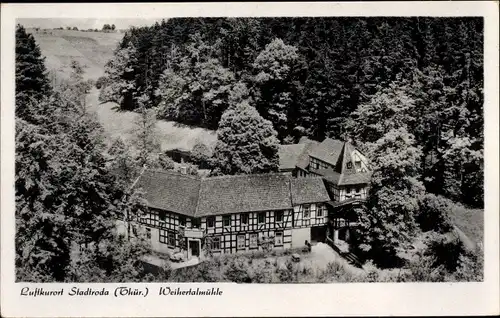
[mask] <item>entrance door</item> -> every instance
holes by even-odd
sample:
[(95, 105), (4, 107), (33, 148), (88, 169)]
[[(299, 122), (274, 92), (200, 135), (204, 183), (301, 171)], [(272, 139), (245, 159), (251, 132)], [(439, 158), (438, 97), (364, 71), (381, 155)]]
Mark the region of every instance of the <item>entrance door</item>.
[(192, 256), (196, 256), (199, 257), (200, 253), (200, 245), (199, 247), (200, 241), (194, 240), (196, 241), (191, 240), (190, 242), (189, 240), (189, 246), (191, 253)]
[(326, 227), (324, 226), (314, 226), (316, 227), (311, 227), (311, 243), (325, 242), (326, 236)]

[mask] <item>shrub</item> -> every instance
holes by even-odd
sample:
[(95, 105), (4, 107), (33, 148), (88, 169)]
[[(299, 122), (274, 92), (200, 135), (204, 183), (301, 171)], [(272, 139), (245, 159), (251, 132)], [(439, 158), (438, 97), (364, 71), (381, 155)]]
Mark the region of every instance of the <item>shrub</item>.
[(277, 269), (278, 279), (279, 277), (280, 282), (289, 283), (295, 281), (297, 281), (299, 272), (295, 267), (291, 260), (287, 260), (284, 267), (281, 267)]
[(171, 170), (175, 168), (175, 164), (173, 160), (168, 156), (166, 154), (162, 153), (163, 154), (160, 154), (158, 159), (158, 163), (161, 168), (165, 170)]
[(252, 281), (256, 283), (270, 283), (272, 282), (273, 274), (273, 270), (271, 264), (268, 262), (263, 262), (258, 264), (256, 268), (254, 269), (252, 277)]
[(207, 169), (211, 167), (210, 162), (211, 152), (209, 148), (203, 143), (201, 142), (197, 142), (193, 147), (193, 148), (191, 152), (192, 159), (194, 163), (201, 167), (203, 169)]
[(229, 264), (228, 268), (225, 270), (224, 275), (229, 281), (240, 283), (251, 283), (252, 281), (247, 263), (243, 257), (237, 257), (232, 260)]
[(450, 216), (451, 210), (454, 204), (444, 197), (443, 197), (428, 193), (421, 197), (419, 201), (419, 211), (416, 220), (422, 231), (426, 232), (429, 231), (434, 231), (440, 233), (444, 233), (448, 232), (453, 228)]
[(427, 245), (428, 247), (424, 253), (424, 255), (429, 256), (434, 258), (433, 267), (438, 268), (436, 267), (442, 266), (450, 272), (454, 272), (459, 264), (459, 260), (461, 255), (465, 254), (465, 249), (463, 243), (459, 238), (452, 235), (441, 235), (437, 234), (431, 236)]
[(460, 255), (456, 271), (453, 276), (454, 280), (459, 281), (465, 281), (469, 282), (478, 281), (484, 281), (484, 253), (482, 249), (478, 249), (478, 250), (472, 253), (468, 253)]

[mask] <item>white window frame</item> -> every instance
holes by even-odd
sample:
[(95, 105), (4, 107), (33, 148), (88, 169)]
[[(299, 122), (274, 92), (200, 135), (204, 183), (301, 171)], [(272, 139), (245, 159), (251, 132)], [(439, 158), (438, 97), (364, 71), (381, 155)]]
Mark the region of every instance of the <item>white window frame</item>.
[[(213, 237), (212, 242), (212, 250), (218, 250), (222, 249), (220, 247), (221, 240), (220, 236), (215, 236), (217, 237)], [(217, 246), (215, 246), (216, 244), (217, 242)]]
[[(175, 233), (171, 231), (167, 231), (167, 237), (166, 235), (167, 241), (167, 246), (175, 247), (176, 246), (176, 242)], [(172, 238), (173, 242), (173, 244), (172, 245), (170, 241)]]
[[(249, 236), (249, 242), (250, 248), (257, 248), (258, 246), (258, 240), (259, 242), (258, 234), (256, 233), (250, 233)], [(253, 240), (254, 237), (254, 242)], [(255, 244), (252, 244), (253, 243)]]
[(284, 235), (282, 231), (277, 231), (279, 232), (275, 232), (275, 239), (274, 245), (277, 246), (282, 246), (284, 243)]
[(324, 213), (324, 206), (320, 204), (318, 206), (317, 204), (316, 211), (316, 216), (318, 217), (322, 217), (324, 216), (323, 211)]
[[(238, 235), (237, 236), (237, 249), (245, 249), (246, 247), (246, 238), (245, 234), (240, 234)], [(240, 243), (242, 243), (242, 246), (240, 246)]]
[[(303, 219), (309, 219), (311, 216), (311, 205), (309, 204), (304, 204), (303, 207)], [(307, 217), (306, 214), (306, 210), (307, 212)]]

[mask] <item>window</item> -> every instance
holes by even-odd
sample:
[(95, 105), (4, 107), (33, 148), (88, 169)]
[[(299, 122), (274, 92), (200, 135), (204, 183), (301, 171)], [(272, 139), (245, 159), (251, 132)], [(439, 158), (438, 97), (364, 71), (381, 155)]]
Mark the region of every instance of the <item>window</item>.
[(166, 212), (164, 211), (159, 211), (159, 219), (162, 221), (166, 221)]
[(201, 224), (201, 220), (199, 218), (196, 218), (192, 219), (192, 227), (195, 228), (200, 228)]
[(311, 159), (311, 168), (314, 169), (318, 169), (319, 167), (319, 163), (316, 159), (312, 158)]
[(151, 213), (146, 213), (140, 218), (140, 222), (145, 224), (153, 226), (157, 226), (155, 217), (156, 215), (156, 214), (149, 212)]
[(160, 242), (168, 245), (168, 246), (175, 247), (175, 233), (170, 231), (162, 230), (160, 228), (159, 233), (159, 240)]
[(356, 187), (356, 193), (359, 193), (361, 188), (360, 187)]
[(282, 222), (283, 220), (283, 211), (279, 211), (275, 212), (275, 222)]
[(250, 243), (250, 248), (257, 248), (258, 246), (258, 237), (257, 233), (251, 233), (250, 236), (249, 245)]
[(355, 167), (358, 169), (362, 168), (361, 167), (361, 161), (355, 161)]
[(160, 229), (159, 232), (159, 241), (162, 243), (166, 244), (167, 242), (167, 231), (163, 230)]
[(303, 208), (303, 218), (309, 218), (310, 216), (310, 205), (304, 205)]
[(321, 217), (323, 216), (323, 212), (324, 206), (322, 205), (318, 205), (317, 208), (316, 215), (317, 217)]
[(226, 215), (224, 216), (223, 217), (223, 226), (230, 226), (231, 224), (231, 217), (230, 215)]
[(179, 225), (181, 226), (185, 226), (186, 224), (186, 217), (184, 216), (179, 216)]
[(347, 194), (350, 194), (351, 192), (351, 187), (347, 187), (346, 190)]
[(212, 249), (215, 250), (220, 250), (220, 237), (214, 237), (212, 241)]
[(215, 219), (213, 216), (209, 216), (211, 217), (207, 217), (206, 224), (207, 222), (207, 226), (208, 228), (212, 228), (214, 227)]
[(240, 249), (244, 249), (245, 247), (245, 235), (237, 235), (237, 248)]
[(137, 226), (136, 225), (132, 225), (132, 232), (134, 236), (137, 236), (138, 235), (137, 230)]
[(265, 223), (265, 219), (266, 213), (264, 212), (260, 212), (258, 215), (258, 223), (260, 224)]
[(352, 162), (348, 162), (347, 165), (347, 169), (352, 169), (353, 165), (352, 166)]
[(275, 246), (282, 246), (283, 244), (283, 232), (276, 232), (275, 235)]
[(147, 239), (151, 239), (151, 228), (146, 228), (146, 233)]
[(248, 223), (248, 214), (242, 214), (241, 213), (240, 218), (241, 225), (247, 225)]
[(167, 245), (174, 247), (176, 242), (175, 241), (175, 233), (171, 232), (168, 232), (167, 239)]

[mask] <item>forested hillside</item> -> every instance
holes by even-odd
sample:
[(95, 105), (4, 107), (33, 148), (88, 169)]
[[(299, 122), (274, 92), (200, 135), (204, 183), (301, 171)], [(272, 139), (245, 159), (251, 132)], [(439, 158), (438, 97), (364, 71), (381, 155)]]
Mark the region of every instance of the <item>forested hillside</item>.
[(349, 138), (368, 153), (373, 149), (375, 142), (394, 129), (404, 129), (421, 152), (415, 163), (418, 169), (417, 176), (429, 191), (478, 207), (483, 205), (483, 21), (476, 18), (350, 18), (188, 18), (170, 19), (149, 27), (133, 28), (127, 32), (115, 52), (115, 57), (106, 65), (106, 75), (102, 80), (101, 101), (116, 101), (125, 110), (137, 109), (136, 97), (146, 94), (149, 107), (155, 107), (160, 118), (212, 129), (218, 129), (220, 119), (225, 110), (243, 101), (256, 108), (261, 116), (271, 121), (281, 143), (295, 143), (304, 135), (320, 141), (327, 137), (341, 139)]
[[(368, 269), (359, 277), (351, 277), (335, 262), (323, 273), (305, 273), (308, 282), (329, 281), (477, 281), (483, 279), (482, 223), (483, 193), (483, 20), (474, 18), (179, 18), (127, 31), (105, 67), (105, 75), (97, 81), (101, 102), (117, 102), (122, 111), (136, 111), (131, 140), (115, 139), (105, 144), (101, 126), (87, 106), (85, 98), (91, 86), (84, 76), (85, 69), (76, 60), (69, 63), (71, 74), (59, 82), (49, 80), (44, 58), (34, 38), (20, 24), (16, 30), (16, 275), (18, 281), (149, 281), (188, 280), (213, 281), (214, 271), (222, 281), (237, 281), (247, 274), (253, 282), (264, 282), (261, 276), (272, 269), (282, 282), (300, 281), (300, 271), (292, 266), (285, 268), (248, 269), (252, 261), (239, 256), (215, 259), (187, 271), (189, 278), (165, 268), (164, 275), (148, 276), (138, 262), (150, 250), (141, 233), (129, 241), (115, 232), (115, 220), (132, 220), (147, 210), (140, 192), (130, 188), (139, 170), (145, 166), (155, 169), (177, 170), (198, 176), (198, 168), (205, 164), (212, 175), (262, 173), (278, 171), (280, 144), (295, 143), (304, 136), (320, 141), (327, 137), (350, 140), (370, 158), (373, 174), (367, 203), (357, 211), (359, 219), (352, 250), (368, 261)], [(200, 142), (192, 150), (193, 164), (177, 165), (161, 148), (157, 128), (157, 117), (180, 124), (217, 130), (217, 141), (213, 150)], [(459, 236), (465, 232), (474, 242), (468, 246)], [(223, 272), (220, 261), (227, 265), (229, 273)]]

